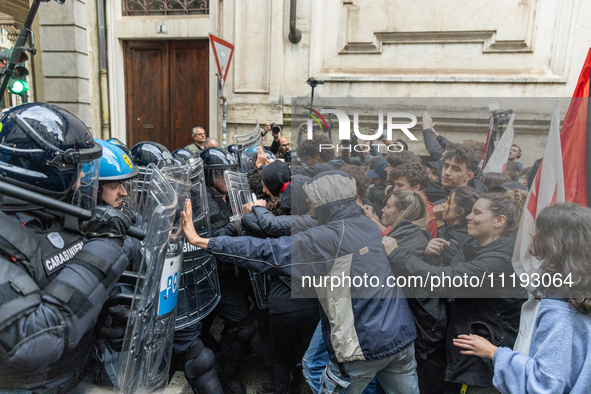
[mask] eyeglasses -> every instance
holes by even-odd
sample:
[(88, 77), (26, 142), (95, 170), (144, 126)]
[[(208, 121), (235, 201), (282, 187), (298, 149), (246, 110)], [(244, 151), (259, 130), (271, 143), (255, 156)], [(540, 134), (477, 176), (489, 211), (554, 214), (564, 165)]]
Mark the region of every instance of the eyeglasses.
[(200, 136), (205, 136), (205, 133), (198, 133), (195, 135)]
[(290, 143), (285, 143), (287, 144), (282, 144), (279, 146), (283, 147), (290, 146)]

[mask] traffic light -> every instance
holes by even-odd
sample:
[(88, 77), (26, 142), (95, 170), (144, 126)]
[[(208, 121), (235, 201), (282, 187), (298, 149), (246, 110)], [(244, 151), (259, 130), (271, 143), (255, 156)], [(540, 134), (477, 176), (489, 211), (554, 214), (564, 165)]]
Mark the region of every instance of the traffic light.
[[(8, 84), (8, 89), (11, 93), (20, 95), (24, 99), (26, 99), (26, 93), (30, 87), (26, 80), (26, 76), (29, 75), (29, 71), (25, 66), (25, 62), (28, 58), (27, 54), (23, 51), (14, 70), (13, 74)], [(0, 72), (4, 73), (13, 50), (13, 48), (11, 48), (0, 52)]]

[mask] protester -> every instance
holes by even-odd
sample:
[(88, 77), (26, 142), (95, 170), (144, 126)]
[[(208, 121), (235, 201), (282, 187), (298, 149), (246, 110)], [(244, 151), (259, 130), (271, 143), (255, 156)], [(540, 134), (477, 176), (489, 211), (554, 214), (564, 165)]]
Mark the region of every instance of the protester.
[(352, 176), (355, 180), (356, 184), (357, 196), (356, 203), (361, 207), (372, 204), (367, 198), (369, 188), (371, 180), (367, 172), (360, 167), (355, 165), (348, 165), (340, 168), (341, 171), (345, 172)]
[(429, 114), (424, 110), (421, 124), (423, 131), (424, 143), (427, 150), (431, 156), (434, 161), (439, 161), (447, 147), (451, 142), (444, 137), (440, 135), (435, 131), (434, 126), (439, 122), (434, 122)]
[(512, 181), (518, 181), (521, 173), (521, 169), (518, 163), (512, 161), (508, 161), (505, 168), (503, 173)]
[(259, 172), (263, 186), (263, 192), (271, 197), (278, 197), (285, 189), (289, 183), (290, 179), (290, 170), (288, 164), (278, 161), (274, 162), (261, 168)]
[(462, 349), (462, 355), (492, 359), (494, 367), (493, 385), (502, 393), (591, 393), (591, 358), (589, 348), (591, 341), (591, 304), (589, 280), (591, 276), (591, 248), (589, 242), (591, 238), (591, 209), (569, 202), (551, 206), (543, 210), (536, 219), (535, 231), (528, 250), (542, 262), (538, 274), (543, 275), (578, 278), (571, 286), (552, 281), (542, 287), (543, 295), (535, 322), (528, 356), (512, 350), (510, 345), (497, 345), (478, 335), (459, 335), (453, 345)]
[(425, 193), (429, 180), (427, 171), (420, 164), (404, 164), (393, 169), (390, 174), (390, 179), (392, 183), (394, 191), (399, 190), (405, 190), (416, 191), (422, 193), (426, 201), (430, 217), (428, 225), (428, 230), (432, 237), (437, 237), (437, 225), (433, 213), (434, 204), (429, 201)]
[[(521, 215), (521, 210), (513, 201), (504, 195), (494, 193), (481, 196), (474, 205), (472, 211), (466, 218), (468, 225), (468, 233), (473, 239), (465, 242), (453, 258), (449, 266), (434, 266), (416, 257), (399, 247), (395, 239), (388, 237), (382, 239), (386, 253), (396, 275), (418, 275), (422, 277), (447, 275), (452, 278), (465, 277), (481, 277), (486, 274), (495, 273), (490, 282), (483, 283), (481, 287), (455, 287), (449, 284), (434, 288), (425, 294), (432, 297), (453, 298), (450, 304), (449, 325), (446, 334), (446, 367), (445, 381), (457, 384), (457, 391), (463, 383), (468, 386), (468, 391), (493, 387), (492, 382), (493, 366), (479, 359), (461, 354), (459, 350), (453, 346), (453, 339), (462, 334), (482, 333), (492, 340), (495, 345), (513, 347), (518, 331), (521, 306), (525, 300), (525, 291), (520, 287), (511, 287), (501, 283), (501, 274), (507, 277), (514, 273), (512, 259), (516, 232)], [(425, 290), (419, 288), (414, 288), (419, 294)], [(473, 298), (482, 296), (495, 298)]]
[(497, 172), (490, 172), (483, 175), (482, 181), (488, 190), (492, 190), (494, 187), (499, 186), (507, 182), (512, 181), (506, 174)]
[(479, 196), (478, 192), (474, 189), (470, 187), (461, 187), (454, 190), (450, 195), (445, 203), (434, 207), (433, 212), (437, 225), (437, 236), (431, 240), (425, 250), (426, 261), (433, 265), (444, 266), (448, 266), (453, 258), (457, 253), (462, 244), (469, 239), (466, 217), (472, 212), (474, 203), (478, 200)]
[(297, 147), (298, 158), (306, 164), (305, 166), (290, 166), (291, 175), (302, 175), (312, 177), (324, 171), (337, 170), (346, 165), (346, 163), (340, 160), (335, 160), (335, 150), (326, 148), (328, 145), (332, 146), (332, 142), (323, 134), (316, 133), (311, 140), (306, 140)]
[[(488, 190), (484, 184), (479, 180), (474, 178), (475, 174), (478, 170), (478, 166), (480, 161), (476, 154), (472, 150), (465, 146), (460, 144), (452, 144), (447, 146), (446, 152), (443, 155), (444, 164), (442, 170), (441, 181), (442, 185), (445, 189), (447, 197), (453, 189), (463, 186), (470, 186), (485, 194)], [(439, 202), (433, 202), (437, 205)]]
[(368, 174), (372, 182), (368, 194), (368, 198), (376, 211), (380, 213), (385, 204), (386, 193), (388, 173), (385, 168), (388, 162), (382, 158), (376, 158), (379, 162), (374, 168), (369, 170)]
[[(328, 171), (316, 176), (303, 187), (309, 198), (313, 215), (319, 218), (319, 226), (298, 234), (277, 239), (229, 238), (221, 237), (206, 239), (200, 238), (191, 227), (190, 204), (186, 204), (185, 219), (185, 233), (189, 242), (231, 263), (265, 273), (280, 275), (291, 275), (294, 266), (301, 270), (302, 263), (315, 272), (330, 270), (336, 260), (346, 262), (352, 275), (382, 275), (390, 270), (388, 263), (378, 250), (380, 233), (364, 216), (360, 207), (355, 203), (356, 189), (354, 178), (340, 171)], [(416, 334), (409, 307), (399, 288), (390, 288), (384, 291), (392, 295), (387, 298), (367, 298), (368, 293), (375, 294), (376, 289), (352, 289), (349, 297), (335, 297), (324, 288), (320, 290), (322, 332), (329, 352), (330, 361), (323, 375), (322, 385), (327, 392), (346, 389), (348, 393), (361, 393), (375, 375), (386, 393), (403, 392), (418, 393), (413, 344)], [(320, 259), (331, 259), (325, 264), (309, 264)], [(363, 249), (363, 259), (357, 254)], [(338, 193), (331, 186), (338, 185)], [(339, 295), (345, 288), (336, 290)], [(369, 320), (362, 316), (373, 316)], [(356, 294), (367, 296), (359, 298)], [(372, 261), (369, 265), (363, 262)]]
[[(273, 369), (273, 380), (258, 387), (257, 393), (275, 393), (284, 394), (295, 391), (301, 380), (302, 372), (296, 367), (301, 361), (319, 321), (318, 303), (316, 299), (291, 297), (291, 278), (287, 276), (272, 276), (269, 292), (268, 320), (271, 351), (271, 362)], [(263, 207), (264, 202), (258, 201), (254, 204), (246, 204), (243, 210), (253, 212), (255, 217), (258, 228), (255, 232), (263, 237), (276, 238), (305, 230), (304, 226), (313, 227), (318, 223), (314, 220), (305, 216), (309, 211), (309, 207), (306, 202), (306, 196), (302, 186), (309, 178), (297, 176), (289, 184), (284, 192), (291, 197), (279, 200), (276, 196)], [(253, 233), (252, 229), (256, 225), (250, 220), (245, 224), (246, 215), (242, 219), (243, 226), (249, 234)], [(283, 216), (274, 216), (272, 204), (276, 204), (277, 209), (288, 213)], [(262, 343), (264, 338), (258, 325)], [(289, 210), (293, 212), (293, 216), (289, 214)], [(271, 168), (273, 164), (264, 168)], [(293, 376), (292, 382), (289, 375)]]
[(429, 182), (426, 189), (425, 194), (428, 199), (433, 202), (437, 202), (445, 200), (447, 197), (446, 191), (441, 182), (442, 171), (444, 164), (444, 160), (439, 160), (434, 162), (427, 162), (427, 167), (429, 171)]

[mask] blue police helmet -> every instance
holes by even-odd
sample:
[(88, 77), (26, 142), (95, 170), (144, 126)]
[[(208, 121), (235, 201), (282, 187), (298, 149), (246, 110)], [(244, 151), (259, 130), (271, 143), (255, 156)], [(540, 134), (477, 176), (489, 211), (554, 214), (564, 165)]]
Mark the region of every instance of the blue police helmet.
[(6, 181), (36, 192), (42, 193), (51, 197), (62, 200), (74, 191), (83, 165), (101, 157), (102, 147), (94, 141), (92, 135), (84, 123), (73, 114), (55, 105), (44, 103), (28, 103), (5, 111), (0, 118), (0, 175)]
[(129, 156), (130, 155), (130, 151), (129, 148), (118, 139), (116, 138), (111, 138), (107, 140), (107, 141), (118, 146), (119, 147)]
[(96, 139), (95, 141), (103, 147), (103, 155), (100, 160), (99, 169), (99, 182), (109, 182), (124, 181), (135, 177), (139, 174), (139, 170), (133, 163), (128, 155), (118, 146), (107, 141)]

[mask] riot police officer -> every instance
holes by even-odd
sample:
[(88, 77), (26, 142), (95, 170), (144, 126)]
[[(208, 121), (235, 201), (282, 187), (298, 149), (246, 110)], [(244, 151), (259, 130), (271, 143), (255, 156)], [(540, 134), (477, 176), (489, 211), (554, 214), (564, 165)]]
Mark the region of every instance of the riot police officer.
[[(170, 376), (177, 370), (183, 370), (188, 383), (195, 393), (204, 394), (222, 394), (222, 387), (214, 368), (215, 358), (213, 352), (203, 344), (200, 338), (201, 322), (196, 323), (179, 329), (175, 329), (173, 343), (173, 355)], [(138, 166), (144, 167), (150, 164), (155, 164), (159, 169), (169, 166), (186, 165), (182, 156), (173, 157), (167, 148), (155, 142), (142, 142), (131, 148), (130, 152), (133, 162)]]
[[(250, 349), (250, 342), (256, 333), (256, 329), (249, 310), (249, 303), (240, 289), (239, 282), (233, 267), (225, 263), (218, 262), (221, 298), (213, 313), (203, 320), (204, 332), (208, 332), (215, 314), (219, 315), (224, 320), (224, 329), (222, 333), (222, 355), (221, 364), (222, 370), (219, 376), (226, 393), (246, 393), (245, 386), (235, 377), (243, 359)], [(233, 155), (224, 149), (217, 147), (210, 147), (200, 153), (204, 165), (208, 197), (209, 215), (212, 231), (212, 236), (237, 235), (237, 229), (230, 221), (232, 211), (227, 198), (227, 188), (225, 183), (224, 172), (228, 170), (234, 171), (238, 170), (238, 165)]]
[(100, 160), (99, 171), (99, 186), (98, 190), (99, 204), (107, 204), (117, 208), (122, 207), (124, 198), (128, 195), (125, 187), (124, 182), (139, 176), (139, 170), (132, 162), (128, 155), (123, 151), (121, 147), (107, 141), (97, 139), (94, 141), (103, 147), (103, 154)]
[[(109, 206), (95, 208), (95, 216), (82, 228), (89, 239), (81, 237), (77, 220), (65, 214), (1, 195), (0, 206), (0, 349), (0, 390), (7, 391), (50, 393), (66, 392), (78, 385), (89, 362), (95, 343), (93, 328), (104, 301), (127, 265), (128, 258), (122, 246), (124, 235), (132, 223), (125, 215)], [(96, 200), (98, 161), (102, 150), (82, 121), (66, 110), (50, 104), (32, 103), (7, 110), (0, 119), (0, 175), (3, 181), (68, 203), (89, 204)], [(108, 220), (99, 221), (97, 214)]]

